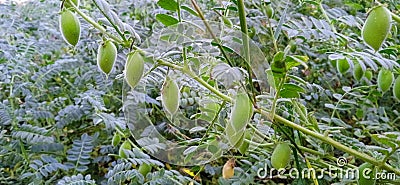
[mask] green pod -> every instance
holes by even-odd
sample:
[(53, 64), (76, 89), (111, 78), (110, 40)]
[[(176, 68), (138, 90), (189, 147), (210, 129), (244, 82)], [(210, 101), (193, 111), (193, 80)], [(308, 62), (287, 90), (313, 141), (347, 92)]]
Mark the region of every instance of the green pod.
[(372, 71), (371, 70), (367, 70), (365, 73), (365, 77), (369, 80), (373, 79), (372, 78)]
[(144, 71), (144, 61), (142, 57), (139, 52), (135, 52), (133, 53), (129, 53), (127, 57), (127, 60), (125, 66), (125, 79), (129, 86), (133, 89), (135, 88), (141, 79), (143, 75)]
[(278, 169), (285, 168), (288, 164), (290, 161), (291, 153), (291, 149), (288, 143), (279, 143), (275, 148), (272, 154), (271, 159), (271, 163), (273, 168)]
[(266, 13), (269, 18), (272, 18), (274, 15), (274, 10), (271, 6), (271, 4), (268, 4), (266, 7)]
[(129, 142), (128, 141), (124, 141), (122, 145), (120, 146), (119, 151), (119, 156), (122, 158), (127, 158), (127, 156), (124, 151), (125, 150), (131, 150), (131, 146)]
[(250, 132), (247, 130), (243, 136), (244, 139), (243, 140), (238, 148), (238, 151), (242, 154), (244, 155), (247, 151), (248, 147), (249, 147), (250, 143), (246, 141), (246, 139), (249, 140), (251, 140), (251, 136), (252, 136)]
[(76, 46), (80, 38), (81, 29), (80, 26), (80, 22), (76, 15), (74, 13), (67, 9), (65, 9), (61, 12), (60, 16), (59, 21), (60, 30), (62, 34), (64, 40), (69, 44), (73, 46)]
[(237, 93), (235, 100), (234, 105), (231, 112), (230, 122), (235, 130), (236, 132), (245, 128), (252, 115), (252, 105), (248, 96), (246, 93), (239, 93), (238, 95)]
[(390, 12), (386, 7), (382, 6), (378, 6), (374, 8), (370, 11), (369, 15), (366, 20), (362, 29), (362, 37), (365, 42), (366, 43), (376, 51), (378, 51), (382, 44), (385, 40), (390, 30), (391, 24), (391, 20), (392, 18)]
[(113, 42), (109, 40), (106, 41), (99, 45), (98, 49), (97, 58), (97, 63), (98, 67), (104, 74), (109, 75), (113, 68), (117, 57), (117, 49)]
[(223, 19), (224, 24), (230, 28), (234, 27), (233, 26), (233, 24), (230, 19), (229, 20), (226, 16), (222, 16), (222, 21)]
[(142, 163), (139, 167), (138, 169), (139, 173), (141, 173), (145, 178), (147, 174), (152, 170), (152, 166), (146, 163)]
[(348, 58), (344, 58), (342, 59), (338, 59), (337, 62), (336, 66), (338, 71), (339, 71), (339, 73), (343, 75), (344, 74), (348, 72), (350, 68), (350, 65), (348, 60), (346, 59)]
[(354, 65), (353, 76), (357, 81), (360, 81), (364, 75), (364, 72), (360, 64), (357, 63)]
[(113, 137), (112, 140), (112, 144), (114, 147), (118, 145), (120, 143), (121, 139), (121, 135), (117, 132), (115, 132)]
[(166, 78), (164, 82), (162, 87), (161, 94), (162, 103), (165, 109), (169, 114), (174, 115), (177, 111), (179, 107), (180, 93), (179, 87), (178, 87), (177, 83), (173, 79), (168, 76), (166, 76)]
[(393, 90), (393, 94), (395, 98), (399, 101), (400, 101), (400, 76), (398, 76), (394, 83)]
[(233, 124), (227, 123), (225, 130), (225, 133), (228, 140), (230, 144), (234, 147), (238, 147), (243, 139), (244, 129), (236, 131), (232, 125)]
[(245, 129), (251, 117), (253, 112), (252, 105), (249, 98), (246, 93), (240, 93), (236, 95), (236, 96), (233, 107), (230, 114), (230, 120), (225, 129), (226, 134), (229, 141), (232, 146), (238, 147), (238, 146), (243, 139), (243, 135), (245, 131)]
[(375, 177), (376, 171), (376, 169), (372, 164), (368, 163), (363, 163), (363, 164), (359, 166), (358, 171), (358, 182), (357, 180), (358, 185), (375, 185), (376, 181)]
[(383, 93), (389, 90), (394, 80), (394, 76), (392, 72), (390, 70), (383, 68), (379, 71), (377, 82), (378, 83), (378, 87)]

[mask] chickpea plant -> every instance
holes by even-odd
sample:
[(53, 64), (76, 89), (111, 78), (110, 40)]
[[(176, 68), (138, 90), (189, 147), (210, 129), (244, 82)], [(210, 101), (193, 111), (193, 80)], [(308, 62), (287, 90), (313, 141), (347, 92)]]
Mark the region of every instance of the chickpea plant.
[[(345, 145), (331, 137), (329, 131), (322, 133), (314, 116), (308, 112), (304, 106), (296, 102), (305, 91), (303, 78), (296, 77), (290, 73), (302, 66), (307, 70), (308, 55), (295, 55), (290, 51), (295, 50), (295, 45), (279, 46), (280, 35), (283, 23), (279, 22), (275, 25), (269, 24), (270, 39), (274, 46), (269, 52), (270, 63), (271, 67), (263, 71), (269, 79), (253, 79), (257, 69), (251, 66), (251, 40), (247, 22), (245, 3), (241, 0), (235, 1), (236, 6), (231, 5), (238, 11), (239, 26), (226, 17), (230, 12), (229, 8), (223, 9), (221, 16), (223, 26), (230, 29), (240, 29), (243, 35), (239, 41), (243, 58), (242, 62), (234, 62), (230, 53), (232, 49), (220, 43), (202, 9), (195, 0), (191, 0), (190, 6), (174, 0), (160, 0), (156, 4), (172, 14), (162, 13), (156, 15), (155, 19), (165, 26), (179, 26), (185, 21), (182, 12), (192, 15), (200, 19), (203, 25), (199, 26), (208, 31), (211, 45), (219, 51), (218, 61), (228, 64), (227, 69), (234, 71), (234, 67), (239, 68), (244, 77), (242, 81), (237, 83), (231, 88), (220, 85), (218, 81), (207, 75), (199, 74), (193, 66), (198, 59), (193, 48), (186, 47), (183, 42), (179, 58), (159, 58), (152, 61), (145, 60), (149, 54), (142, 50), (137, 42), (140, 38), (131, 26), (121, 21), (105, 0), (94, 0), (96, 6), (102, 13), (113, 29), (112, 33), (79, 9), (79, 1), (65, 0), (60, 15), (60, 30), (66, 42), (73, 46), (77, 46), (80, 38), (80, 28), (79, 16), (89, 23), (92, 27), (98, 29), (102, 35), (104, 41), (99, 45), (97, 56), (98, 67), (104, 74), (109, 75), (113, 70), (117, 55), (124, 55), (122, 51), (128, 52), (125, 63), (124, 78), (133, 92), (143, 78), (156, 69), (167, 69), (167, 74), (160, 90), (161, 101), (165, 114), (177, 118), (181, 116), (179, 112), (181, 93), (186, 88), (181, 86), (171, 73), (179, 73), (196, 81), (205, 89), (209, 91), (219, 108), (210, 125), (218, 123), (225, 126), (207, 128), (204, 137), (198, 142), (200, 146), (209, 137), (218, 138), (227, 137), (230, 154), (238, 151), (244, 155), (254, 152), (264, 152), (253, 146), (260, 146), (264, 151), (269, 150), (271, 165), (275, 168), (285, 168), (291, 163), (291, 159), (295, 157), (297, 163), (304, 160), (308, 167), (312, 167), (308, 156), (303, 154), (308, 153), (324, 155), (297, 142), (293, 133), (309, 138), (316, 139), (364, 162), (359, 168), (363, 170), (366, 166), (376, 169), (381, 169), (400, 175), (400, 169), (374, 157)], [(371, 9), (363, 27), (361, 35), (364, 42), (373, 49), (375, 53), (385, 46), (385, 42), (391, 30), (392, 20), (399, 22), (399, 17), (390, 12), (384, 5), (378, 5)], [(345, 75), (352, 70), (354, 78), (360, 82), (365, 78), (372, 78), (364, 64), (356, 62), (344, 56), (333, 56), (329, 57), (334, 61), (337, 70), (341, 75)], [(382, 93), (387, 92), (392, 86), (394, 98), (400, 99), (400, 75), (392, 69), (381, 68), (377, 80), (377, 86)], [(112, 146), (118, 146), (123, 139), (118, 156), (125, 159), (129, 158), (124, 150), (142, 149), (129, 139), (129, 135), (123, 136), (117, 132), (112, 139)], [(280, 102), (290, 102), (294, 111), (301, 115), (295, 122), (287, 116), (282, 116), (278, 108)], [(234, 159), (228, 159), (222, 167), (222, 175), (224, 179), (230, 179), (235, 177), (234, 168), (235, 164)], [(262, 118), (259, 124), (269, 124), (275, 131), (272, 137), (262, 132), (251, 123), (256, 121), (255, 117)], [(272, 3), (263, 4), (268, 21), (277, 16)], [(154, 169), (151, 165), (143, 163), (139, 165), (139, 172), (144, 176)], [(268, 89), (257, 90), (256, 84), (269, 83)], [(226, 119), (219, 120), (219, 113), (231, 111)], [(374, 184), (374, 182), (359, 178), (358, 184)], [(327, 15), (326, 18), (334, 33), (337, 30)], [(319, 184), (314, 173), (311, 179), (314, 184)], [(267, 146), (276, 146), (272, 152), (269, 147), (262, 148), (267, 140)], [(146, 65), (154, 62), (153, 68), (147, 70)], [(188, 153), (193, 152), (197, 146), (184, 151)], [(262, 139), (255, 139), (249, 130)], [(268, 80), (264, 82), (254, 82), (258, 80)], [(215, 149), (221, 146), (214, 143)], [(319, 8), (324, 12), (321, 2)], [(231, 157), (241, 159), (239, 155)], [(387, 154), (386, 158), (393, 153)]]

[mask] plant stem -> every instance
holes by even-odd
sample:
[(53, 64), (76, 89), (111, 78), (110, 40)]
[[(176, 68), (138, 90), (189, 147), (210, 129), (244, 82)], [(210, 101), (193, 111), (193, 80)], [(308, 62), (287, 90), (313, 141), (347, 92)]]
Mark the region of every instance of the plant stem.
[(324, 8), (322, 3), (323, 1), (324, 0), (320, 0), (319, 4), (319, 8), (324, 17), (329, 24), (331, 28), (334, 33), (337, 33), (337, 31), (333, 24), (331, 20), (328, 16)]
[[(331, 119), (334, 118), (335, 111), (336, 113), (339, 111), (336, 111), (339, 105), (342, 101), (346, 95), (350, 94), (350, 92), (353, 92), (351, 91), (365, 88), (368, 89), (372, 89), (372, 87), (376, 86), (374, 85), (371, 85), (367, 86), (360, 86), (350, 90), (350, 91), (344, 93), (341, 97), (337, 102), (334, 109), (333, 110), (332, 114), (331, 115)], [(340, 116), (339, 114), (338, 116)]]
[(187, 68), (184, 68), (179, 66), (162, 60), (158, 60), (158, 62), (162, 65), (164, 65), (181, 71), (191, 77), (202, 85), (209, 90), (221, 98), (225, 101), (229, 102), (233, 102), (233, 99), (219, 91), (210, 85), (205, 81), (199, 77), (193, 72)]
[[(331, 138), (319, 133), (314, 132), (308, 129), (294, 123), (278, 115), (275, 115), (274, 118), (279, 122), (284, 124), (285, 125), (302, 132), (305, 134), (309, 135), (322, 141), (333, 146), (334, 147), (342, 151), (350, 154), (362, 160), (370, 163), (374, 165), (395, 173), (400, 176), (400, 170), (393, 167), (388, 164), (384, 163), (383, 163), (372, 157), (364, 153), (359, 152), (340, 143)], [(267, 111), (260, 109), (256, 109), (255, 111), (265, 116), (269, 117), (269, 113)]]
[(286, 81), (287, 77), (287, 72), (280, 82), (278, 88), (276, 89), (276, 93), (272, 104), (271, 113), (270, 120), (274, 121), (275, 111), (276, 113), (277, 100), (279, 99), (281, 88), (282, 90), (283, 85)]
[(238, 0), (238, 6), (240, 25), (242, 34), (243, 46), (245, 58), (245, 62), (247, 70), (248, 75), (248, 81), (250, 88), (252, 92), (252, 101), (256, 106), (256, 101), (255, 97), (256, 97), (255, 93), (255, 89), (252, 80), (252, 74), (250, 62), (251, 61), (250, 54), (250, 47), (248, 33), (248, 29), (246, 19), (246, 15), (244, 1), (242, 0)]
[(311, 178), (312, 178), (315, 185), (319, 185), (318, 182), (317, 178), (316, 180), (316, 175), (314, 170), (312, 169), (314, 169), (311, 164), (307, 158), (308, 157), (305, 157), (305, 161), (308, 169), (310, 170), (311, 174)]
[(177, 12), (178, 14), (178, 18), (179, 22), (182, 22), (181, 9), (181, 5), (180, 0), (177, 0), (178, 6)]
[(243, 36), (242, 35), (244, 49), (245, 57), (247, 62), (251, 61), (250, 60), (250, 56), (249, 54), (250, 52), (249, 47), (248, 30), (246, 20), (246, 16), (244, 2), (243, 0), (238, 0), (238, 6), (240, 25), (241, 29)]
[(272, 28), (271, 22), (269, 16), (267, 20), (268, 21), (268, 25), (272, 40), (273, 40), (273, 44), (274, 46), (275, 52), (278, 52), (279, 50), (277, 42), (277, 40), (274, 36), (275, 34)]
[(400, 16), (397, 15), (392, 12), (391, 13), (393, 20), (395, 20), (399, 25), (400, 23)]
[(210, 126), (209, 124), (205, 134), (203, 136), (199, 142), (199, 144), (200, 146), (210, 131), (211, 129), (214, 125), (219, 116), (219, 115), (223, 108), (226, 104), (226, 101), (223, 101), (219, 108), (210, 124)]

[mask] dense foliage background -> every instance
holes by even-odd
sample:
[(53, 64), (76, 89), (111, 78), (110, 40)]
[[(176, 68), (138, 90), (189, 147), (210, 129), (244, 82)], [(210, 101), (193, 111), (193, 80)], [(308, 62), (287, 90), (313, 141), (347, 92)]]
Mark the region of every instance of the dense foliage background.
[[(255, 115), (249, 124), (264, 138), (258, 141), (261, 145), (242, 154), (234, 148), (218, 159), (208, 164), (188, 167), (171, 165), (150, 156), (149, 148), (133, 148), (127, 159), (119, 156), (119, 144), (113, 147), (112, 138), (117, 133), (137, 146), (123, 112), (123, 93), (127, 91), (122, 77), (127, 51), (118, 45), (120, 53), (114, 71), (107, 77), (99, 71), (96, 62), (97, 48), (102, 37), (100, 32), (80, 17), (82, 28), (81, 39), (76, 47), (69, 46), (62, 40), (57, 19), (60, 11), (60, 1), (55, 0), (28, 1), (22, 4), (7, 1), (0, 5), (0, 184), (218, 184), (278, 184), (305, 184), (316, 183), (310, 178), (306, 179), (258, 178), (257, 169), (271, 164), (269, 160), (275, 143), (281, 140), (292, 140), (300, 147), (302, 154), (294, 149), (291, 166), (300, 169), (308, 167), (302, 156), (306, 155), (313, 168), (323, 168), (329, 165), (337, 166), (337, 157), (346, 157), (349, 168), (359, 166), (363, 161), (318, 140), (286, 126), (276, 126), (259, 115)], [(275, 54), (288, 48), (287, 53), (308, 59), (305, 66), (299, 65), (290, 69), (287, 73), (299, 94), (282, 93), (277, 105), (276, 113), (295, 123), (319, 133), (324, 134), (349, 147), (386, 162), (395, 169), (400, 170), (400, 130), (400, 102), (393, 97), (391, 91), (384, 93), (379, 91), (376, 84), (378, 72), (383, 68), (390, 69), (396, 77), (400, 75), (400, 31), (397, 24), (393, 23), (390, 34), (381, 50), (375, 53), (363, 43), (360, 31), (372, 2), (353, 0), (320, 2), (288, 0), (271, 2), (276, 15), (270, 19), (266, 16), (266, 2), (256, 0), (245, 2), (250, 37), (266, 56), (266, 60), (271, 62)], [(150, 36), (164, 27), (154, 15), (162, 13), (178, 16), (174, 13), (164, 9), (151, 0), (108, 0), (110, 6), (126, 24), (131, 25), (141, 40), (135, 40), (135, 45), (139, 46)], [(147, 78), (148, 93), (144, 101), (152, 107), (151, 119), (159, 125), (159, 129), (171, 136), (177, 133), (162, 113), (159, 98), (160, 90), (167, 68), (161, 68), (157, 73)], [(207, 20), (230, 24), (240, 31), (237, 1), (198, 1)], [(211, 97), (208, 90), (183, 77), (179, 84), (188, 88), (182, 95), (180, 110), (189, 115), (206, 112), (200, 100)], [(210, 84), (236, 83), (229, 75), (212, 80), (211, 74), (215, 66), (211, 60), (200, 67), (204, 70), (202, 78)], [(82, 0), (80, 6), (81, 10), (99, 22), (104, 21), (103, 16), (91, 0)], [(230, 179), (222, 179), (222, 167), (229, 158), (236, 158), (235, 176)], [(187, 22), (198, 21), (190, 1), (180, 1), (186, 7), (183, 18)], [(328, 175), (318, 180), (319, 184), (338, 184), (357, 183), (351, 179), (332, 179)], [(340, 74), (335, 60), (347, 57), (350, 67), (349, 71)], [(352, 71), (357, 63), (365, 69), (365, 76), (360, 80), (354, 79)], [(270, 108), (275, 97), (259, 95), (260, 106)], [(399, 15), (400, 5), (396, 0), (382, 2), (394, 13)], [(226, 120), (230, 109), (230, 104), (219, 111), (222, 126)], [(142, 163), (151, 164), (151, 172), (143, 175), (137, 170)], [(197, 132), (183, 132), (192, 138), (201, 137), (206, 131), (200, 128)], [(157, 50), (158, 45), (149, 45), (147, 51)], [(379, 184), (400, 182), (379, 180)], [(244, 67), (237, 58), (237, 66)], [(221, 20), (221, 12), (227, 13)], [(227, 71), (238, 72), (228, 67)]]

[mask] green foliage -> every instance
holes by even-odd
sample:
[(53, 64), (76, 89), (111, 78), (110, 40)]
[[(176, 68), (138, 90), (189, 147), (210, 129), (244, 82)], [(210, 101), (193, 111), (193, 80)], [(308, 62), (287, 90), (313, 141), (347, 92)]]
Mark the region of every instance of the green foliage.
[(90, 154), (92, 153), (93, 147), (93, 138), (85, 133), (81, 136), (81, 138), (82, 139), (73, 141), (72, 148), (67, 151), (67, 163), (64, 164), (68, 166), (68, 167), (79, 172), (83, 172), (87, 170), (89, 168), (86, 166), (90, 164)]
[(42, 179), (50, 176), (55, 172), (59, 170), (67, 170), (68, 168), (64, 165), (60, 163), (54, 158), (50, 156), (45, 155), (41, 155), (39, 159), (33, 160), (29, 166), (30, 167), (32, 172), (27, 172), (21, 175), (21, 179), (30, 178), (30, 180), (32, 180), (36, 183), (40, 183)]

